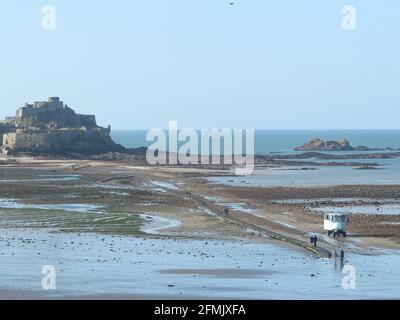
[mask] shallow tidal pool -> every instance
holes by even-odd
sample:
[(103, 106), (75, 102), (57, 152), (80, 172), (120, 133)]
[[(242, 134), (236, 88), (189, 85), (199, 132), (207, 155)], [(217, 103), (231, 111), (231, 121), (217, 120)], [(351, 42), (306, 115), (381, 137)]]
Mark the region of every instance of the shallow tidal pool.
[[(345, 257), (344, 265), (354, 266), (356, 288), (347, 290), (342, 287), (342, 281), (346, 275), (342, 274), (340, 261), (332, 259), (319, 259), (306, 253), (276, 244), (255, 243), (247, 241), (201, 240), (138, 237), (67, 233), (51, 233), (40, 230), (19, 230), (1, 229), (0, 244), (1, 263), (0, 268), (0, 290), (15, 290), (37, 292), (52, 298), (59, 298), (71, 296), (122, 295), (133, 297), (152, 296), (176, 298), (186, 297), (199, 298), (288, 299), (345, 299), (400, 298), (399, 287), (400, 283), (399, 252), (387, 251), (379, 255), (362, 256), (350, 254)], [(41, 270), (44, 265), (53, 265), (57, 272), (57, 289), (53, 291), (44, 291), (41, 286), (42, 276)]]

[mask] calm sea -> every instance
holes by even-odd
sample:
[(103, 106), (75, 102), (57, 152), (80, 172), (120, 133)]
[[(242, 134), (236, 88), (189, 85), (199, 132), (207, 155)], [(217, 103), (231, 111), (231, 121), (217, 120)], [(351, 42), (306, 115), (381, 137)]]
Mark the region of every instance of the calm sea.
[[(222, 177), (210, 178), (211, 182), (233, 185), (264, 186), (306, 186), (352, 184), (400, 184), (400, 158), (389, 159), (367, 160), (362, 159), (350, 161), (378, 163), (382, 166), (380, 170), (358, 170), (354, 167), (316, 167), (316, 170), (271, 169), (258, 170), (252, 175), (244, 177)], [(310, 139), (315, 137), (335, 140), (347, 138), (353, 146), (363, 145), (376, 148), (384, 148), (389, 147), (395, 149), (400, 148), (400, 130), (272, 130), (257, 130), (255, 134), (255, 154), (265, 154), (270, 152), (289, 153), (294, 153), (293, 149), (297, 146), (302, 145)], [(148, 146), (152, 143), (146, 143), (146, 131), (114, 131), (112, 135), (115, 141), (127, 147)]]
[[(353, 146), (363, 145), (371, 147), (382, 148), (388, 147), (395, 148), (400, 148), (400, 130), (255, 130), (255, 154), (264, 154), (270, 152), (291, 152), (295, 147), (303, 144), (312, 138), (317, 138), (337, 140), (347, 138)], [(146, 142), (146, 131), (112, 131), (112, 137), (116, 142), (126, 147), (133, 148), (144, 146), (150, 146), (152, 142)]]

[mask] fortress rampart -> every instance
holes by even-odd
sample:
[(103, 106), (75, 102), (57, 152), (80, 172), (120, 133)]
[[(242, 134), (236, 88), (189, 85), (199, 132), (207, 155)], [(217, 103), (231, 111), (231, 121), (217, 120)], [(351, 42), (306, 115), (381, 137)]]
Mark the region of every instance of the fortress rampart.
[(9, 133), (3, 134), (3, 145), (8, 151), (31, 152), (33, 150), (37, 153), (53, 153), (62, 154), (66, 152), (73, 152), (86, 154), (95, 153), (104, 153), (113, 149), (115, 145), (109, 134), (109, 130), (104, 128), (97, 128), (95, 129), (65, 129), (52, 132), (30, 132), (17, 130), (15, 133)]
[(16, 113), (16, 119), (37, 115), (38, 113), (58, 110), (62, 110), (64, 106), (62, 101), (57, 97), (51, 97), (46, 101), (36, 101), (32, 104), (30, 104), (26, 103), (23, 107), (19, 108)]

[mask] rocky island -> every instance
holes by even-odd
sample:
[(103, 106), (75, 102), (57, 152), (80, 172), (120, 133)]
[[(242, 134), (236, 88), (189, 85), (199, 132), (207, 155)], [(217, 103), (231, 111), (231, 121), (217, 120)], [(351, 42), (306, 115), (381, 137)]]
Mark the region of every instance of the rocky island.
[(376, 151), (381, 149), (370, 148), (365, 146), (359, 146), (355, 147), (351, 146), (348, 140), (344, 139), (336, 141), (332, 140), (325, 140), (318, 138), (314, 138), (305, 144), (301, 146), (295, 148), (295, 151)]
[(16, 115), (12, 117), (8, 117), (4, 120), (0, 122), (0, 145), (1, 151), (5, 154), (16, 154), (20, 153), (41, 154), (64, 155), (78, 154), (83, 155), (94, 155), (112, 152), (127, 153), (133, 153), (134, 149), (127, 149), (113, 141), (110, 135), (111, 129), (110, 125), (106, 128), (98, 126), (94, 115), (88, 115), (78, 114), (62, 102), (59, 97), (51, 97), (46, 101), (37, 101), (32, 104), (27, 103), (16, 111)]

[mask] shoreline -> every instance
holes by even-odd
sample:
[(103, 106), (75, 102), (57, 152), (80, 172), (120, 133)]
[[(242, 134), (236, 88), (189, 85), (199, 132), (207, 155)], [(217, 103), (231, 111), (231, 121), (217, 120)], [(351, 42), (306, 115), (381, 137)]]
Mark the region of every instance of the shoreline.
[[(302, 199), (307, 200), (353, 198), (370, 198), (379, 201), (386, 199), (396, 199), (400, 189), (400, 185), (343, 185), (324, 187), (268, 187), (230, 186), (219, 184), (209, 184), (204, 178), (213, 174), (214, 170), (199, 167), (193, 169), (143, 166), (139, 163), (130, 164), (116, 162), (82, 161), (73, 161), (69, 162), (33, 159), (23, 159), (8, 168), (22, 166), (27, 171), (38, 172), (49, 169), (53, 175), (56, 170), (57, 175), (70, 173), (79, 163), (81, 180), (75, 183), (70, 181), (69, 193), (78, 187), (84, 194), (89, 203), (93, 203), (93, 197), (98, 197), (106, 207), (110, 207), (110, 212), (154, 214), (159, 214), (163, 217), (180, 220), (182, 224), (170, 230), (193, 231), (193, 221), (213, 218), (213, 225), (244, 223), (248, 228), (254, 222), (263, 219), (262, 223), (267, 232), (277, 232), (282, 235), (299, 237), (295, 232), (308, 227), (302, 231), (323, 233), (321, 214), (310, 210), (306, 205), (301, 204), (275, 203), (278, 201), (288, 199)], [(397, 246), (400, 237), (396, 232), (394, 222), (400, 221), (397, 216), (383, 215), (355, 216), (357, 234), (371, 227), (360, 224), (364, 218), (377, 228), (386, 222), (393, 224), (392, 228), (386, 226), (386, 230), (390, 229)], [(18, 195), (35, 194), (35, 183), (28, 188), (17, 183), (10, 183), (13, 187), (13, 198), (18, 198)], [(230, 209), (230, 220), (223, 224), (224, 209), (230, 203), (244, 203), (244, 206)], [(124, 206), (115, 206), (113, 196), (122, 201), (129, 200)], [(297, 217), (299, 221), (290, 220), (288, 215), (281, 215), (286, 211), (293, 211), (291, 215)], [(90, 189), (82, 180), (94, 177)], [(1, 190), (3, 184), (8, 184), (0, 180), (0, 198), (8, 198)], [(133, 195), (131, 191), (145, 200), (136, 200), (129, 198)], [(223, 199), (222, 204), (211, 200), (212, 196)], [(192, 170), (203, 175), (195, 178), (192, 177)], [(62, 182), (53, 181), (47, 184), (56, 186)], [(64, 202), (75, 202), (74, 199), (65, 199)], [(356, 205), (356, 201), (349, 201), (349, 205)], [(321, 224), (317, 229), (315, 223), (319, 220)], [(376, 236), (380, 238), (379, 232), (373, 232)], [(381, 228), (383, 235), (388, 233)], [(46, 201), (36, 200), (39, 204)], [(16, 181), (22, 177), (15, 177)], [(48, 188), (41, 185), (41, 189)], [(45, 196), (38, 194), (39, 198)], [(336, 205), (332, 199), (331, 204)], [(307, 239), (303, 236), (302, 241)]]
[[(122, 252), (129, 251), (123, 241), (134, 241), (143, 237), (145, 243), (161, 241), (190, 247), (197, 243), (247, 241), (260, 248), (278, 248), (279, 256), (288, 251), (292, 255), (324, 261), (329, 265), (334, 259), (326, 259), (336, 251), (342, 250), (353, 259), (369, 258), (386, 259), (386, 252), (400, 249), (396, 223), (399, 218), (385, 215), (355, 216), (351, 218), (349, 237), (332, 239), (326, 236), (322, 228), (322, 214), (311, 211), (316, 199), (327, 198), (326, 204), (331, 204), (335, 198), (346, 199), (374, 193), (379, 201), (390, 200), (400, 189), (400, 185), (386, 186), (338, 186), (318, 188), (294, 188), (290, 187), (270, 188), (236, 187), (209, 184), (204, 178), (218, 171), (213, 168), (194, 168), (148, 167), (139, 163), (88, 161), (67, 161), (23, 158), (7, 166), (7, 179), (0, 182), (0, 199), (13, 199), (21, 205), (17, 215), (13, 208), (5, 209), (0, 202), (0, 211), (4, 218), (0, 226), (4, 230), (19, 232), (34, 227), (41, 232), (52, 230), (51, 236), (43, 239), (57, 239), (66, 232), (75, 244), (91, 234), (94, 238), (121, 239), (121, 252), (116, 259), (127, 259)], [(156, 217), (153, 221), (154, 234), (146, 235), (142, 226), (147, 217)], [(308, 242), (308, 234), (317, 234), (319, 238), (318, 248), (311, 247)], [(311, 209), (309, 203), (285, 203), (284, 199), (297, 199), (311, 201)], [(182, 257), (177, 248), (175, 260), (177, 269)], [(188, 267), (187, 272), (195, 272), (196, 268)], [(139, 299), (141, 294), (126, 296)], [(205, 263), (202, 268), (207, 269), (213, 266)], [(186, 295), (196, 297), (190, 289)], [(222, 274), (229, 275), (230, 271), (221, 270)], [(111, 299), (112, 295), (105, 294), (104, 299)], [(216, 296), (211, 291), (206, 298)], [(39, 181), (44, 177), (51, 178), (47, 181)], [(254, 261), (252, 268), (260, 268)], [(176, 274), (177, 279), (185, 276)], [(356, 200), (346, 200), (351, 204)], [(29, 185), (22, 181), (30, 180)], [(117, 291), (116, 296), (123, 298)], [(74, 212), (78, 207), (81, 212)], [(385, 221), (392, 224), (384, 225)], [(210, 258), (215, 254), (209, 253)], [(94, 295), (96, 299), (102, 297)]]

